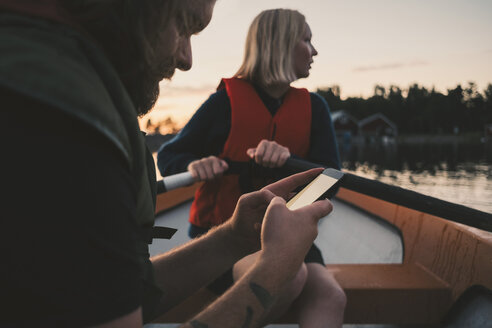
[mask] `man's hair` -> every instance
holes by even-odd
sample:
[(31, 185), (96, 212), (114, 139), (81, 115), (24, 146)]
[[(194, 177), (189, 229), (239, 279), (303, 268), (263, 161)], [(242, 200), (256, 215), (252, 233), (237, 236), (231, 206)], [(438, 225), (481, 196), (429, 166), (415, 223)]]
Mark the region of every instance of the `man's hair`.
[(241, 66), (235, 75), (237, 77), (243, 78), (261, 86), (266, 86), (283, 83), (290, 83), (297, 79), (293, 69), (292, 54), (294, 47), (304, 32), (305, 26), (305, 17), (299, 12), (295, 10), (283, 9), (273, 9), (261, 12), (253, 21), (249, 29), (246, 41), (244, 58)]
[(175, 68), (175, 58), (168, 58), (168, 62), (163, 62), (159, 55), (159, 48), (161, 41), (161, 34), (173, 19), (180, 35), (186, 35), (203, 27), (195, 25), (200, 21), (196, 18), (202, 5), (216, 0), (60, 0), (75, 20), (96, 42), (102, 49), (118, 73), (137, 110), (139, 115), (144, 115), (154, 106), (159, 94), (159, 82), (164, 78), (171, 78)]
[(82, 29), (87, 32), (103, 51), (114, 67), (127, 90), (137, 110), (139, 115), (144, 115), (154, 104), (159, 94), (158, 81), (163, 78), (156, 76), (156, 70), (152, 67), (155, 63), (155, 43), (160, 33), (176, 12), (179, 0), (62, 0), (61, 2)]

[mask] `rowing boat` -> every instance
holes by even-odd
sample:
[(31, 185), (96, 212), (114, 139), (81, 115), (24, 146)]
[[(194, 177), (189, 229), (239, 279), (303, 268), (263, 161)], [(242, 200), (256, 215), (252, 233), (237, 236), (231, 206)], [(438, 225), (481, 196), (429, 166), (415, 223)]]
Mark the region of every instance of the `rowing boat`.
[[(340, 189), (333, 200), (334, 210), (320, 222), (318, 237), (315, 242), (322, 251), (327, 264), (326, 268), (332, 272), (345, 291), (347, 300), (344, 322), (348, 324), (379, 324), (440, 326), (453, 327), (492, 327), (492, 214), (451, 203), (404, 189), (345, 173)], [(161, 180), (156, 209), (157, 216), (156, 225), (178, 228), (178, 233), (170, 240), (155, 240), (150, 249), (151, 255), (157, 255), (189, 240), (186, 234), (189, 209), (194, 192), (200, 183), (189, 185), (192, 180), (188, 173)], [(206, 289), (202, 289), (196, 294), (155, 321), (165, 323), (177, 323), (185, 321), (217, 297)], [(289, 159), (285, 167), (291, 173), (308, 169), (315, 166), (311, 163)], [(293, 323), (294, 319), (288, 312), (278, 323)]]

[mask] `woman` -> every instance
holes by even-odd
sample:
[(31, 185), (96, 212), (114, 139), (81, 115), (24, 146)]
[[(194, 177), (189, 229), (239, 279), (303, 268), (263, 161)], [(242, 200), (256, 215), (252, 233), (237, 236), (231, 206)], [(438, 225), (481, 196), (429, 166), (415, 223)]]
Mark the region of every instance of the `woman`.
[[(271, 168), (281, 167), (290, 156), (299, 157), (326, 166), (339, 168), (339, 157), (329, 109), (324, 99), (316, 94), (289, 86), (295, 80), (308, 77), (313, 58), (318, 53), (311, 43), (311, 31), (302, 14), (295, 10), (275, 9), (261, 12), (251, 24), (246, 41), (245, 57), (237, 73), (230, 79), (222, 79), (218, 89), (199, 109), (179, 134), (159, 150), (158, 166), (163, 176), (188, 170), (197, 180), (206, 181), (197, 192), (190, 211), (190, 237), (196, 237), (229, 218), (240, 195), (248, 190), (241, 188), (238, 175), (222, 175), (229, 168), (225, 159), (247, 163), (250, 159), (263, 166)], [(267, 321), (283, 313), (294, 299), (301, 327), (338, 327), (342, 325), (345, 295), (332, 276), (326, 269), (319, 249), (313, 245), (292, 284), (286, 288), (282, 300), (278, 300)], [(233, 269), (233, 280), (239, 279), (256, 259), (257, 254), (253, 254), (238, 262)]]

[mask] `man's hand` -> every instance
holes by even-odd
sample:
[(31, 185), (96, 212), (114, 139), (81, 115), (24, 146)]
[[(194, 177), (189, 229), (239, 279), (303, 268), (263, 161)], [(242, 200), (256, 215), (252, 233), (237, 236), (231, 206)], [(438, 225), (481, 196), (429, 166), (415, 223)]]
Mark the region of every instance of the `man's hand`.
[(284, 199), (280, 197), (275, 197), (270, 203), (267, 209), (263, 223), (261, 236), (262, 252), (261, 256), (269, 263), (273, 261), (277, 261), (281, 263), (285, 270), (294, 274), (297, 272), (318, 233), (318, 221), (332, 211), (333, 207), (331, 203), (328, 199), (321, 200), (293, 211), (289, 210)]
[[(247, 247), (252, 251), (260, 249), (260, 235), (262, 223), (267, 209), (273, 199), (278, 196), (285, 200), (289, 198), (293, 190), (312, 181), (316, 176), (320, 174), (323, 169), (319, 168), (292, 175), (267, 186), (259, 191), (254, 192), (241, 196), (231, 219), (225, 224), (229, 224), (233, 233), (238, 241), (246, 242)], [(331, 210), (331, 203), (328, 201), (329, 210), (324, 215), (328, 214)], [(301, 211), (300, 214), (306, 214)], [(276, 209), (273, 213), (277, 213)]]
[(262, 139), (256, 148), (250, 148), (246, 151), (248, 156), (253, 159), (254, 159), (256, 163), (265, 167), (273, 168), (282, 166), (290, 156), (290, 152), (288, 148), (283, 146), (273, 141)]
[(249, 254), (261, 248), (260, 238), (261, 224), (267, 208), (271, 201), (276, 195), (268, 190), (261, 190), (258, 191), (242, 195), (239, 199), (231, 219), (226, 222), (229, 226), (234, 237), (234, 240), (240, 242), (242, 247), (246, 247)]
[(203, 158), (199, 160), (196, 160), (190, 163), (187, 168), (190, 173), (195, 180), (199, 181), (212, 180), (216, 178), (221, 176), (228, 168), (228, 164), (223, 160), (215, 156), (208, 156), (210, 157)]

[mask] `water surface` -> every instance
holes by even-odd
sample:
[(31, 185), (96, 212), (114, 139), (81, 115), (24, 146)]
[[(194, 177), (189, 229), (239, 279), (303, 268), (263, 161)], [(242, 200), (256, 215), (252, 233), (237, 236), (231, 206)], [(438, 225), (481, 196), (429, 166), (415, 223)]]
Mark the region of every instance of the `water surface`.
[(343, 170), (361, 176), (401, 187), (427, 195), (474, 208), (485, 212), (492, 213), (492, 143), (462, 143), (458, 142), (446, 143), (384, 143), (380, 142), (364, 143), (347, 143), (339, 142)]

